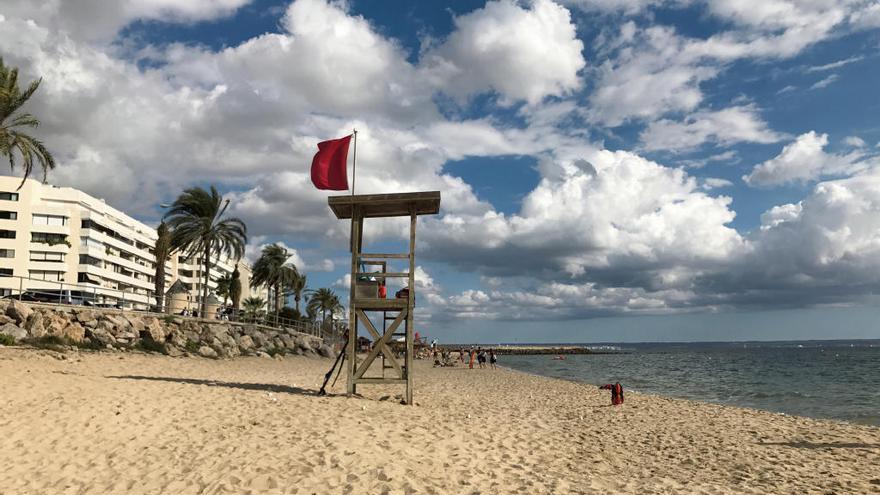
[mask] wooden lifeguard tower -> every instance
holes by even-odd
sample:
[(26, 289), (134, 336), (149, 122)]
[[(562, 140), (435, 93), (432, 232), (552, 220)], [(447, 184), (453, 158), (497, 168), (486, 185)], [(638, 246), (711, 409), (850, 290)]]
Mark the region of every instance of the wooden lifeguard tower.
[[(415, 303), (415, 245), (417, 216), (439, 213), (440, 191), (423, 192), (390, 194), (333, 196), (328, 199), (329, 206), (339, 219), (351, 219), (351, 279), (349, 309), (349, 328), (347, 348), (347, 394), (355, 394), (358, 384), (406, 384), (405, 403), (413, 404), (413, 378), (412, 374), (413, 348), (413, 311)], [(368, 218), (408, 217), (410, 221), (408, 253), (362, 253), (362, 247), (364, 221)], [(391, 278), (407, 278), (408, 295), (399, 299), (392, 294), (385, 298), (379, 298), (379, 282)], [(372, 350), (358, 363), (356, 350), (359, 322), (374, 340)], [(395, 336), (405, 336), (405, 348), (403, 366), (388, 346)], [(387, 272), (389, 260), (408, 260), (408, 272)], [(382, 376), (364, 376), (379, 355), (383, 356)], [(379, 332), (371, 320), (370, 314), (381, 315), (383, 333)], [(360, 266), (379, 266), (381, 271), (373, 272), (361, 270)], [(384, 377), (386, 368), (394, 370), (395, 377)], [(385, 326), (385, 321), (391, 321), (390, 326)]]

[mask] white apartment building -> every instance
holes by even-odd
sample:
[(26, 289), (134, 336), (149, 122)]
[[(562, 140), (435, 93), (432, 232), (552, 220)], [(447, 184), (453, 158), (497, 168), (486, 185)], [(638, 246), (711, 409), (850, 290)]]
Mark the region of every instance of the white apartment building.
[[(153, 249), (157, 235), (155, 229), (107, 205), (104, 201), (72, 188), (50, 186), (28, 178), (21, 186), (21, 178), (0, 175), (0, 295), (18, 294), (22, 291), (53, 291), (60, 295), (72, 290), (79, 296), (99, 303), (118, 304), (137, 309), (147, 309), (155, 304), (154, 291), (155, 258)], [(192, 309), (198, 307), (202, 277), (202, 266), (199, 259), (188, 260), (176, 254), (166, 265), (166, 290), (178, 279), (188, 286)], [(214, 292), (216, 279), (234, 270), (234, 260), (215, 259), (209, 274), (209, 291)], [(253, 295), (249, 285), (250, 268), (239, 262), (243, 298)]]

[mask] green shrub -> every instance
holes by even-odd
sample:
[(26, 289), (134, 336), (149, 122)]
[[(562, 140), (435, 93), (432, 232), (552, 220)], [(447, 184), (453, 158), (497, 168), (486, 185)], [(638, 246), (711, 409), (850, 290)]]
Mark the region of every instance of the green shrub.
[(10, 346), (15, 345), (15, 339), (13, 336), (5, 334), (0, 334), (0, 345), (6, 346)]
[(165, 344), (162, 342), (158, 342), (150, 338), (141, 338), (136, 345), (137, 349), (147, 352), (151, 352), (163, 354), (167, 354), (167, 350)]
[(163, 318), (164, 323), (169, 325), (175, 323), (175, 316), (173, 315), (167, 315), (163, 317)]
[(185, 345), (185, 350), (190, 353), (198, 353), (199, 347), (200, 347), (198, 343), (188, 339)]
[(277, 347), (271, 347), (273, 348), (269, 348), (266, 352), (271, 356), (274, 357), (274, 356), (279, 354), (283, 356), (286, 352), (285, 349)]
[(80, 349), (95, 350), (105, 350), (106, 346), (96, 339), (92, 338), (87, 338), (80, 342), (71, 343)]

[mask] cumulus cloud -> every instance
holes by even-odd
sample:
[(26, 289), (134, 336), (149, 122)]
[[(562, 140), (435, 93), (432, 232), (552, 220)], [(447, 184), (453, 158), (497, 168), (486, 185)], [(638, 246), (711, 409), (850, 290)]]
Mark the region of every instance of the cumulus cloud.
[(639, 285), (661, 288), (686, 283), (688, 276), (701, 265), (727, 256), (738, 248), (740, 239), (736, 231), (726, 226), (734, 217), (728, 197), (711, 197), (701, 191), (698, 182), (679, 169), (664, 167), (627, 152), (595, 151), (582, 162), (544, 163), (544, 168), (555, 168), (554, 173), (545, 173), (542, 182), (524, 198), (522, 211), (509, 217), (492, 211), (479, 215), (446, 214), (425, 236), (425, 256), (444, 259), (467, 270), (478, 268), (490, 276), (528, 275), (540, 278), (588, 278), (597, 283)]
[(715, 111), (701, 111), (690, 114), (682, 121), (678, 122), (667, 119), (663, 119), (650, 123), (639, 136), (646, 150), (669, 150), (678, 151), (694, 149), (707, 142), (728, 145), (738, 142), (771, 143), (781, 140), (784, 136), (768, 128), (767, 124), (759, 117), (757, 108), (753, 105), (742, 105)]
[(814, 130), (801, 135), (792, 143), (785, 146), (779, 155), (754, 167), (751, 173), (742, 178), (747, 184), (755, 186), (770, 186), (798, 182), (806, 182), (824, 176), (846, 174), (851, 174), (867, 165), (858, 160), (864, 156), (857, 151), (846, 155), (826, 153), (824, 149), (828, 143), (828, 134), (817, 134)]
[(586, 64), (582, 54), (583, 44), (576, 36), (576, 30), (567, 9), (549, 0), (536, 0), (526, 7), (511, 0), (489, 1), (484, 7), (455, 19), (456, 29), (442, 44), (426, 53), (424, 65), (434, 85), (447, 93), (460, 98), (492, 90), (496, 91), (507, 101), (524, 100), (532, 104), (538, 103), (546, 96), (563, 96), (579, 88), (581, 81), (578, 73)]
[[(637, 119), (648, 123), (641, 136), (646, 149), (691, 150), (705, 143), (772, 142), (781, 138), (762, 121), (755, 106), (741, 103), (719, 111), (703, 108), (703, 84), (725, 71), (729, 63), (749, 57), (787, 58), (825, 37), (845, 17), (846, 9), (811, 8), (810, 4), (777, 2), (750, 13), (733, 4), (713, 6), (709, 14), (730, 20), (729, 30), (701, 39), (687, 37), (670, 28), (624, 22), (614, 36), (599, 37), (595, 51), (609, 60), (590, 69), (569, 10), (548, 0), (527, 3), (499, 0), (455, 19), (453, 31), (412, 58), (405, 48), (341, 3), (312, 0), (292, 1), (279, 21), (277, 30), (220, 50), (173, 43), (143, 48), (141, 66), (120, 48), (133, 40), (113, 39), (121, 27), (137, 19), (187, 23), (229, 15), (248, 3), (244, 0), (124, 2), (3, 2), (0, 25), (5, 61), (21, 67), (25, 78), (45, 77), (31, 110), (44, 120), (40, 132), (60, 162), (53, 182), (79, 187), (143, 218), (156, 218), (155, 206), (191, 184), (218, 183), (232, 200), (231, 213), (245, 218), (251, 231), (250, 260), (266, 242), (284, 242), (303, 271), (331, 271), (339, 268), (327, 251), (346, 246), (349, 225), (336, 219), (327, 207), (325, 194), (310, 186), (308, 167), (317, 141), (359, 130), (358, 192), (442, 190), (442, 215), (419, 220), (419, 258), (477, 274), (482, 282), (447, 294), (428, 264), (416, 268), (421, 318), (568, 318), (620, 313), (665, 313), (758, 303), (760, 293), (798, 294), (806, 301), (824, 301), (822, 292), (805, 297), (804, 287), (822, 287), (837, 295), (873, 290), (874, 281), (865, 275), (850, 284), (830, 268), (876, 270), (870, 217), (876, 181), (867, 149), (850, 140), (862, 155), (827, 153), (825, 135), (801, 136), (774, 159), (757, 166), (746, 181), (764, 185), (859, 173), (848, 180), (822, 183), (803, 201), (768, 210), (756, 232), (741, 234), (729, 225), (735, 217), (731, 198), (717, 194), (731, 183), (720, 178), (697, 179), (684, 170), (590, 143), (586, 129), (561, 123), (582, 118), (609, 127)], [(526, 192), (519, 211), (504, 214), (476, 196), (470, 184), (443, 171), (448, 160), (514, 154), (536, 157), (539, 183)], [(515, 107), (516, 119), (500, 120), (487, 116), (450, 117), (435, 104), (439, 90), (465, 104), (474, 95), (493, 93), (501, 114)], [(404, 238), (405, 222), (377, 221), (367, 226), (366, 241), (390, 243)], [(652, 7), (652, 1), (618, 0), (601, 6), (627, 16)], [(683, 165), (696, 166), (737, 159), (731, 150)], [(780, 261), (786, 250), (802, 249), (802, 256)], [(775, 280), (760, 271), (769, 264)], [(591, 9), (597, 2), (571, 2)], [(347, 289), (345, 274), (336, 285)]]

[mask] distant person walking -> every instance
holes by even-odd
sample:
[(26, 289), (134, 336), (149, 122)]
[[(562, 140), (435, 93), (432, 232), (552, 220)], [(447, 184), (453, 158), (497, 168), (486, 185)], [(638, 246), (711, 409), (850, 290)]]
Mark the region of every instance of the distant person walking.
[(484, 369), (485, 367), (486, 359), (486, 355), (485, 351), (481, 348), (478, 348), (478, 351), (477, 356), (480, 369)]
[(476, 351), (472, 348), (470, 352), (469, 361), (469, 369), (473, 369), (474, 368), (474, 364), (476, 357)]
[(496, 362), (497, 364), (497, 358), (496, 354), (494, 350), (490, 350), (489, 355), (490, 364), (492, 369), (497, 369)]
[(465, 351), (463, 347), (461, 347), (459, 351), (459, 361), (462, 363), (466, 362), (465, 361)]

